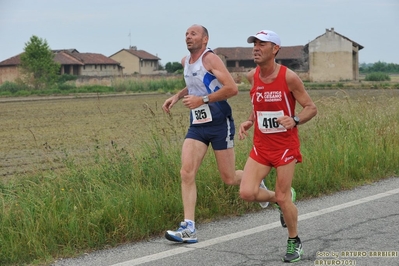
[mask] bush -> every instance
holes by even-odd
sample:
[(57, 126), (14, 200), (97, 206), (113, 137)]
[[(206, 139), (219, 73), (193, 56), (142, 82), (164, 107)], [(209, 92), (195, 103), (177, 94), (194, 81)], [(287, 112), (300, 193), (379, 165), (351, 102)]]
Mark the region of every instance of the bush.
[(391, 79), (389, 75), (381, 72), (375, 72), (366, 75), (365, 78), (366, 81), (390, 81)]
[(76, 88), (76, 86), (68, 84), (63, 83), (58, 85), (58, 89), (61, 91), (70, 91)]
[(75, 80), (79, 77), (75, 75), (66, 74), (62, 74), (64, 75), (59, 75), (58, 77), (58, 81), (56, 81), (60, 84), (64, 83), (68, 81)]
[(31, 91), (27, 90), (20, 90), (13, 95), (14, 96), (28, 96), (32, 95)]
[(344, 84), (340, 82), (335, 85), (339, 88), (344, 88)]
[(77, 88), (77, 92), (80, 93), (110, 93), (116, 91), (111, 87), (100, 85), (86, 85), (84, 86), (80, 86), (82, 87)]
[(1, 85), (0, 88), (0, 92), (10, 92), (8, 93), (14, 94), (20, 91), (28, 90), (28, 88), (24, 85), (22, 85), (12, 82), (7, 81)]

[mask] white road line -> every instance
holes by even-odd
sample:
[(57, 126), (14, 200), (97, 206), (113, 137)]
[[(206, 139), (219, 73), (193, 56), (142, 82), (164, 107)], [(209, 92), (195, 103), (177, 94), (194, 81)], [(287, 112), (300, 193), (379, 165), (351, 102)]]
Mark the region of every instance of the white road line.
[[(162, 259), (168, 257), (192, 251), (199, 248), (209, 247), (209, 246), (232, 240), (275, 228), (280, 227), (280, 222), (275, 222), (242, 231), (207, 240), (177, 248), (154, 254), (127, 261), (120, 263), (115, 264), (112, 266), (130, 266), (139, 265), (145, 263)], [(361, 204), (389, 196), (399, 193), (399, 188), (392, 190), (349, 202), (331, 207), (308, 213), (301, 215), (299, 215), (298, 220), (301, 221), (319, 216)]]

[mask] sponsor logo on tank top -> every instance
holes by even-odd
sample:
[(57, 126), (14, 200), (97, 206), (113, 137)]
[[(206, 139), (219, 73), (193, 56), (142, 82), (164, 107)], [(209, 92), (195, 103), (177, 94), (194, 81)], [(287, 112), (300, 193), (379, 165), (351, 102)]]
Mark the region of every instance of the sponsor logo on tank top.
[(264, 101), (267, 102), (273, 102), (282, 101), (282, 95), (281, 91), (269, 91), (264, 93)]
[(263, 99), (263, 93), (259, 92), (256, 92), (256, 96), (257, 102), (261, 102)]
[[(282, 92), (280, 91), (269, 91), (265, 92), (256, 92), (256, 96), (257, 102), (277, 102), (282, 101)], [(259, 90), (259, 87), (258, 88)]]

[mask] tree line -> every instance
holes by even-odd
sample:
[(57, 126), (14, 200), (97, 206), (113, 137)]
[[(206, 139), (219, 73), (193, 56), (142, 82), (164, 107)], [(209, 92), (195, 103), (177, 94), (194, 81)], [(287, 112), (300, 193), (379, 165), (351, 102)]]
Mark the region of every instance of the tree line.
[(364, 63), (360, 64), (359, 71), (359, 72), (363, 74), (380, 72), (381, 73), (389, 73), (394, 74), (399, 73), (399, 64), (389, 63), (379, 61), (375, 63), (370, 63), (368, 64)]

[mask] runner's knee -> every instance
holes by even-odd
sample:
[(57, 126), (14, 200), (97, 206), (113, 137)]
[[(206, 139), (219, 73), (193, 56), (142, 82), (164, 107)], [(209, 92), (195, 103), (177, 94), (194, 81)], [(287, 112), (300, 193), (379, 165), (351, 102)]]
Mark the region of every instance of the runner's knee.
[(219, 173), (221, 174), (221, 178), (226, 185), (238, 185), (236, 180), (236, 176), (234, 172), (232, 173), (227, 174), (225, 173)]
[(194, 182), (195, 178), (195, 172), (193, 171), (186, 171), (186, 170), (182, 168), (180, 171), (180, 174), (182, 182), (189, 183)]
[(242, 199), (249, 202), (255, 201), (256, 198), (254, 193), (253, 192), (253, 191), (247, 189), (241, 188), (240, 189), (239, 194), (241, 199)]
[(283, 209), (284, 209), (286, 205), (292, 203), (291, 196), (290, 194), (280, 193), (276, 193), (275, 195), (276, 203)]

